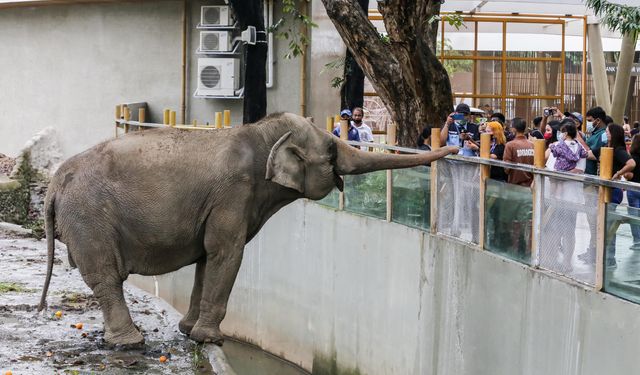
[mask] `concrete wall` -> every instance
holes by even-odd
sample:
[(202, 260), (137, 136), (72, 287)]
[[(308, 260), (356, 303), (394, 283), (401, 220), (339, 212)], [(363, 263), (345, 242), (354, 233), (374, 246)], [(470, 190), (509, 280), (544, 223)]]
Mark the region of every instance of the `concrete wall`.
[(176, 106), (180, 98), (181, 34), (181, 1), (154, 1), (99, 4), (63, 5), (8, 9), (0, 9), (0, 68), (1, 74), (0, 103), (0, 132), (2, 136), (0, 151), (14, 157), (29, 138), (45, 127), (52, 126), (56, 128), (64, 155), (67, 157), (114, 135), (113, 120), (115, 103), (149, 101), (152, 111), (168, 106)]
[[(225, 333), (246, 340), (319, 374), (324, 373), (493, 375), (532, 374), (634, 374), (640, 364), (637, 353), (640, 342), (640, 306), (573, 284), (449, 239), (439, 238), (404, 226), (333, 210), (306, 201), (299, 201), (285, 208), (271, 219), (260, 233), (247, 247), (239, 276), (231, 296), (228, 314), (222, 326)], [(178, 272), (157, 277), (159, 294), (184, 312), (188, 304), (193, 268), (188, 267)], [(155, 288), (152, 278), (132, 277), (133, 282), (153, 292)]]

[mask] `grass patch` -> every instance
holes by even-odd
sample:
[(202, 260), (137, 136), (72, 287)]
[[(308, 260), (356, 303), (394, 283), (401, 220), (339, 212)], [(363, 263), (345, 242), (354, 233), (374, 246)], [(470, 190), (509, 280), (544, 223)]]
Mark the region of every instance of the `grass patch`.
[(32, 290), (25, 288), (23, 284), (17, 283), (4, 282), (0, 282), (0, 294), (12, 292), (21, 293), (27, 293), (32, 292)]

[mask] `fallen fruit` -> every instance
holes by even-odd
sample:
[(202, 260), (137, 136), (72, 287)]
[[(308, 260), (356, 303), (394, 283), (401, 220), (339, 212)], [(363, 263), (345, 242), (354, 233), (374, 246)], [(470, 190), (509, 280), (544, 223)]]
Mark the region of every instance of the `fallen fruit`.
[(79, 329), (80, 331), (83, 327), (83, 323), (76, 323), (75, 326), (75, 328)]
[(9, 371), (7, 371), (3, 374), (6, 375), (12, 375), (12, 373), (9, 369)]
[(165, 356), (160, 356), (159, 360), (162, 364), (163, 363), (167, 361), (167, 357)]
[(62, 311), (56, 311), (54, 315), (55, 315), (56, 318), (61, 318), (62, 314), (63, 314)]

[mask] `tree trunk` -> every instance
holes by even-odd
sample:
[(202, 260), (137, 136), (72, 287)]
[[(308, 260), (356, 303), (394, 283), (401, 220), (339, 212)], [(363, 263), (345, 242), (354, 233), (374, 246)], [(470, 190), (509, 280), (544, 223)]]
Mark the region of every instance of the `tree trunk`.
[[(340, 109), (347, 108), (352, 109), (355, 107), (363, 107), (364, 103), (364, 83), (365, 77), (364, 73), (356, 61), (349, 48), (347, 49), (345, 58), (344, 71), (344, 75), (345, 81), (341, 89), (341, 105)], [(358, 0), (359, 5), (364, 12), (368, 15), (368, 6), (369, 0)]]
[(441, 2), (437, 0), (419, 0), (408, 2), (400, 0), (388, 0), (384, 3), (378, 3), (378, 8), (382, 15), (390, 41), (386, 42), (381, 39), (377, 31), (355, 0), (322, 0), (329, 16), (347, 46), (383, 101), (392, 118), (398, 125), (397, 133), (399, 144), (405, 146), (415, 146), (420, 132), (425, 125), (440, 127), (453, 107), (451, 87), (447, 72), (435, 55), (435, 35), (431, 35), (437, 28), (427, 22), (434, 15), (439, 15)]
[[(631, 76), (628, 90), (626, 103), (625, 107), (624, 114), (629, 117), (631, 116), (631, 110), (633, 98), (635, 90), (635, 87), (637, 79), (637, 73)], [(633, 62), (634, 64), (640, 62), (640, 52), (636, 50)]]
[(625, 34), (622, 39), (620, 55), (611, 103), (611, 116), (616, 124), (623, 124), (623, 117), (627, 99), (628, 90), (630, 82), (631, 70), (635, 53), (636, 37), (629, 34)]
[(268, 48), (264, 22), (263, 4), (262, 0), (245, 1), (241, 0), (230, 0), (229, 2), (235, 14), (241, 30), (245, 30), (249, 26), (254, 26), (256, 29), (256, 37), (257, 41), (255, 45), (246, 44), (244, 50), (244, 91), (243, 114), (243, 123), (252, 123), (261, 119), (266, 116), (267, 106), (266, 79), (266, 72), (267, 52)]
[(589, 56), (591, 60), (591, 69), (595, 91), (596, 103), (605, 110), (605, 112), (609, 113), (611, 109), (611, 102), (609, 92), (609, 88), (608, 79), (606, 73), (600, 28), (599, 24), (592, 24), (588, 26)]

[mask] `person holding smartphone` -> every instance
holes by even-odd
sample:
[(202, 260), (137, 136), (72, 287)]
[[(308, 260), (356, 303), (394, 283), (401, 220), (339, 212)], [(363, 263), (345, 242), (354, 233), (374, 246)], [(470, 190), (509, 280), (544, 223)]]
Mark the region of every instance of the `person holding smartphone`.
[(469, 121), (470, 115), (470, 108), (466, 103), (461, 103), (456, 106), (455, 112), (451, 113), (442, 127), (440, 137), (441, 145), (452, 145), (460, 147), (460, 155), (467, 156), (477, 156), (479, 146), (480, 134), (478, 128), (478, 124)]

